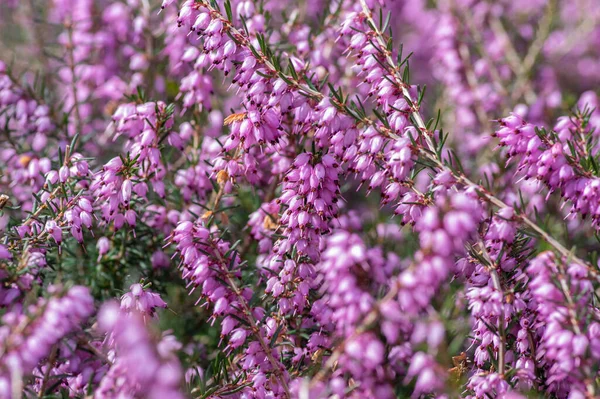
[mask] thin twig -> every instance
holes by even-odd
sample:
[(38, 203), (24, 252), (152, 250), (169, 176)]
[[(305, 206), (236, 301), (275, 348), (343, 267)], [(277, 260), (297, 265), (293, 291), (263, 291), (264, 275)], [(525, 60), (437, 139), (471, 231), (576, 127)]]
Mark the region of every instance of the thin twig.
[[(287, 398), (291, 398), (289, 387), (285, 378), (279, 366), (279, 364), (274, 358), (272, 354), (271, 349), (264, 340), (257, 323), (247, 302), (228, 269), (228, 263), (222, 256), (219, 248), (211, 241), (211, 243), (221, 271), (226, 278), (228, 283), (241, 305), (243, 313), (246, 317), (247, 321), (250, 325), (252, 333), (254, 334), (263, 350), (284, 390)], [(221, 184), (215, 198), (210, 212), (214, 214), (224, 194), (224, 184)], [(235, 253), (231, 255), (236, 256)]]
[(290, 390), (278, 362), (274, 358), (272, 354), (271, 349), (264, 340), (257, 323), (248, 304), (241, 291), (232, 277), (231, 274), (227, 268), (227, 262), (223, 258), (218, 247), (211, 242), (218, 261), (219, 267), (226, 278), (228, 283), (235, 294), (240, 304), (253, 333), (257, 339), (266, 356), (282, 386), (284, 389), (287, 398), (291, 398)]
[[(494, 262), (489, 254), (485, 245), (481, 239), (479, 241), (479, 245), (482, 255), (489, 265), (486, 269), (490, 274), (493, 286), (497, 291), (501, 293), (502, 301), (503, 303), (505, 300), (505, 294), (501, 284), (500, 278), (497, 270), (499, 269), (498, 265)], [(498, 373), (502, 376), (505, 372), (505, 365), (506, 335), (504, 324), (505, 315), (504, 314), (504, 303), (500, 308), (500, 316), (498, 324), (500, 343), (498, 351)]]
[(51, 371), (52, 371), (57, 358), (58, 350), (57, 345), (53, 345), (47, 364), (47, 367), (43, 377), (38, 396), (40, 399), (44, 397), (45, 395), (46, 386), (48, 382)]
[[(82, 126), (83, 127), (79, 106), (76, 74), (75, 67), (75, 62), (73, 50), (74, 50), (73, 31), (73, 22), (69, 19), (65, 24), (68, 34), (69, 41), (67, 45), (68, 66), (70, 70), (71, 74), (71, 87), (73, 99), (73, 108), (75, 120), (76, 128), (77, 139), (83, 134)], [(75, 148), (77, 144), (77, 140), (74, 145), (74, 146)]]
[(491, 77), (496, 90), (504, 97), (508, 95), (508, 93), (505, 87), (505, 83), (501, 76), (495, 61), (492, 58), (487, 48), (484, 44), (484, 40), (479, 29), (475, 25), (469, 13), (465, 13), (463, 17), (468, 29), (470, 35), (473, 37), (476, 48), (488, 66)]
[[(569, 320), (574, 332), (578, 335), (582, 335), (582, 331), (579, 325), (575, 302), (570, 292), (568, 284), (565, 277), (566, 273), (561, 259), (560, 261), (555, 262), (559, 272), (556, 276), (559, 281), (561, 291), (567, 302), (567, 309)], [(595, 388), (593, 383), (588, 378), (585, 382), (587, 392), (590, 398), (595, 398)], [(590, 370), (586, 370), (588, 375)], [(569, 260), (569, 258), (563, 260)]]
[(545, 43), (549, 35), (555, 12), (555, 0), (550, 0), (546, 9), (544, 16), (540, 22), (537, 34), (526, 55), (523, 61), (520, 74), (518, 74), (514, 87), (515, 87), (512, 97), (513, 100), (517, 100), (524, 94), (527, 102), (531, 104), (535, 99), (535, 94), (527, 82), (531, 71), (535, 65), (537, 59), (542, 50)]
[(459, 53), (463, 63), (464, 67), (465, 76), (467, 80), (467, 83), (472, 93), (474, 100), (474, 107), (478, 119), (485, 132), (491, 132), (490, 118), (488, 116), (485, 110), (476, 88), (480, 85), (474, 72), (470, 66), (471, 63), (469, 50), (466, 44), (462, 43), (459, 46)]

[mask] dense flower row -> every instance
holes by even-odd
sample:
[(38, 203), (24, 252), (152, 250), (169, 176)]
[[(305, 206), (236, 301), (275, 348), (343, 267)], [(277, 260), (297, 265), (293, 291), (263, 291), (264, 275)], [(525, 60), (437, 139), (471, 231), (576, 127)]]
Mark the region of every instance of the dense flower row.
[(598, 116), (596, 112), (597, 96), (591, 92), (582, 96), (580, 103), (582, 110), (573, 118), (561, 117), (550, 133), (524, 121), (517, 114), (499, 120), (501, 127), (495, 134), (500, 140), (500, 145), (505, 146), (509, 158), (519, 158), (519, 169), (526, 179), (534, 178), (544, 184), (551, 192), (559, 191), (561, 196), (571, 203), (570, 216), (591, 217), (593, 226), (598, 227), (600, 215), (600, 209), (597, 205), (600, 200), (599, 193), (600, 181), (597, 176), (598, 171), (594, 164), (598, 149), (597, 142), (597, 130)]

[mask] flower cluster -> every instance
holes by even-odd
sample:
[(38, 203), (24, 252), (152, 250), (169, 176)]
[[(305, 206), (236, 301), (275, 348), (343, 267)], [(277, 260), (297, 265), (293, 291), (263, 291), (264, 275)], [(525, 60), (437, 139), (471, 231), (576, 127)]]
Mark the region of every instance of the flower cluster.
[[(221, 339), (227, 338), (228, 344), (225, 349), (231, 351), (247, 346), (240, 361), (245, 373), (252, 373), (247, 377), (253, 390), (283, 394), (286, 387), (287, 378), (282, 373), (281, 366), (277, 360), (279, 356), (276, 350), (268, 347), (265, 343), (267, 339), (272, 340), (276, 328), (273, 322), (263, 321), (266, 311), (260, 307), (251, 307), (249, 303), (253, 295), (252, 289), (239, 287), (240, 268), (239, 257), (226, 241), (213, 237), (214, 233), (202, 225), (184, 221), (176, 227), (170, 239), (175, 243), (181, 258), (183, 278), (190, 281), (192, 294), (198, 287), (201, 291), (201, 298), (206, 301), (206, 305), (212, 307), (211, 321), (221, 320)], [(258, 340), (250, 340), (253, 334)], [(277, 377), (272, 379), (268, 376), (273, 375)]]
[(28, 310), (28, 314), (21, 314), (17, 312), (9, 312), (3, 315), (1, 331), (2, 351), (1, 361), (2, 372), (0, 388), (3, 397), (11, 397), (13, 393), (21, 390), (21, 379), (32, 372), (41, 360), (51, 354), (55, 345), (67, 335), (78, 330), (82, 324), (93, 313), (93, 300), (87, 288), (76, 285), (63, 294), (61, 287), (51, 286), (50, 293), (55, 295), (47, 299), (42, 298)]
[[(0, 146), (0, 159), (4, 165), (0, 169), (1, 175), (0, 184), (9, 188), (7, 192), (14, 196), (16, 203), (21, 204), (28, 210), (32, 208), (31, 192), (37, 192), (44, 184), (43, 175), (51, 169), (51, 160), (47, 157), (42, 155), (42, 151), (46, 146), (55, 129), (50, 113), (51, 108), (33, 96), (32, 89), (21, 86), (3, 61), (0, 61), (0, 123), (6, 136)], [(20, 144), (14, 147), (15, 142)]]
[(171, 336), (163, 336), (158, 343), (154, 343), (145, 328), (141, 313), (134, 311), (130, 313), (122, 311), (116, 303), (108, 303), (103, 306), (98, 317), (101, 330), (110, 333), (112, 350), (109, 354), (112, 358), (110, 368), (100, 382), (96, 395), (99, 398), (127, 397), (170, 398), (184, 398), (178, 388), (182, 375), (181, 367), (175, 353), (182, 346)]
[(112, 223), (117, 230), (126, 223), (131, 227), (135, 227), (138, 215), (131, 205), (134, 194), (142, 200), (146, 198), (148, 191), (148, 183), (152, 183), (153, 190), (160, 196), (164, 196), (164, 183), (161, 179), (167, 174), (161, 158), (159, 143), (163, 138), (162, 134), (177, 137), (177, 133), (168, 133), (172, 123), (171, 115), (172, 111), (163, 103), (147, 103), (139, 105), (129, 103), (119, 107), (113, 116), (114, 127), (116, 137), (123, 135), (128, 139), (127, 152), (128, 158), (116, 157), (107, 162), (100, 171), (94, 177), (90, 189), (99, 205), (102, 218), (105, 223)]
[(600, 395), (600, 338), (598, 234), (600, 223), (600, 113), (598, 109), (600, 7), (592, 0), (485, 1), (475, 0), (390, 2), (371, 0), (308, 1), (242, 0), (35, 0), (0, 3), (0, 142), (0, 397), (5, 398), (385, 398), (526, 398), (590, 399)]
[(283, 232), (286, 238), (276, 244), (275, 251), (279, 253), (287, 253), (294, 244), (300, 256), (305, 255), (314, 260), (318, 259), (319, 235), (329, 232), (329, 222), (337, 215), (339, 190), (338, 164), (334, 157), (328, 154), (319, 159), (313, 159), (313, 155), (308, 152), (298, 155), (289, 171), (283, 178), (282, 193), (277, 201), (286, 207), (279, 222), (284, 227)]
[(531, 263), (527, 271), (531, 279), (530, 285), (532, 306), (534, 314), (533, 322), (530, 327), (538, 341), (536, 366), (543, 371), (548, 390), (559, 396), (581, 397), (592, 390), (589, 385), (590, 377), (596, 373), (592, 370), (598, 362), (599, 348), (599, 323), (588, 315), (596, 310), (588, 308), (589, 298), (593, 290), (589, 280), (587, 270), (576, 263), (563, 265), (561, 260), (557, 260), (551, 252), (538, 255)]
[[(558, 191), (563, 198), (571, 203), (570, 216), (578, 215), (584, 218), (589, 215), (594, 226), (598, 226), (600, 215), (600, 209), (595, 205), (598, 201), (600, 183), (594, 163), (598, 151), (596, 127), (599, 115), (593, 111), (585, 110), (577, 114), (575, 118), (561, 117), (550, 133), (524, 121), (517, 114), (499, 120), (501, 128), (494, 134), (500, 139), (500, 144), (505, 147), (509, 158), (519, 158), (519, 170), (526, 179), (535, 179), (544, 184), (551, 192)], [(597, 102), (595, 95), (584, 95), (584, 104), (593, 107)]]

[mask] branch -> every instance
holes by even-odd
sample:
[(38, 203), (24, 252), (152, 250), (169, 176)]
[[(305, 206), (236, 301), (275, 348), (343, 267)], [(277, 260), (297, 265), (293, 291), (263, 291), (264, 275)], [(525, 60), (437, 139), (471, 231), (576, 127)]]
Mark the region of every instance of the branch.
[[(397, 67), (389, 54), (385, 54), (385, 58), (391, 71), (396, 84), (408, 102), (411, 107), (411, 114), (415, 127), (422, 135), (427, 145), (427, 149), (421, 149), (421, 153), (441, 170), (448, 172), (455, 178), (457, 182), (467, 187), (474, 188), (485, 201), (501, 209), (508, 208), (512, 208), (501, 200), (490, 193), (483, 187), (475, 183), (461, 173), (456, 171), (444, 164), (444, 162), (436, 156), (436, 148), (431, 138), (432, 134), (427, 128), (416, 102), (412, 97), (407, 85), (403, 82)], [(517, 219), (522, 223), (537, 233), (550, 245), (565, 258), (569, 258), (573, 261), (587, 268), (589, 273), (600, 283), (600, 274), (593, 266), (576, 256), (559, 242), (547, 233), (524, 214), (516, 214)], [(386, 43), (382, 34), (377, 27), (372, 17), (371, 11), (364, 0), (360, 0), (365, 16), (376, 34), (376, 39), (381, 48), (386, 48)]]
[[(500, 209), (513, 208), (489, 192), (483, 187), (475, 183), (461, 173), (455, 171), (449, 167), (440, 159), (435, 156), (436, 148), (432, 140), (432, 132), (428, 130), (416, 102), (412, 97), (408, 85), (403, 82), (399, 71), (390, 54), (386, 54), (385, 59), (397, 86), (411, 107), (410, 113), (415, 127), (426, 142), (427, 148), (420, 148), (420, 153), (440, 170), (450, 173), (458, 183), (476, 190), (483, 200)], [(291, 86), (305, 95), (318, 101), (324, 98), (323, 94), (313, 89), (276, 69), (258, 50), (254, 49), (248, 38), (232, 26), (231, 22), (209, 4), (202, 2), (203, 6), (207, 8), (214, 17), (218, 18), (223, 22), (224, 26), (240, 45), (257, 52), (261, 56), (257, 61), (264, 65), (269, 71), (275, 75), (284, 77), (291, 82)], [(534, 231), (545, 241), (563, 256), (587, 268), (589, 272), (600, 283), (600, 274), (593, 266), (576, 256), (524, 214), (515, 213), (516, 218), (524, 225)], [(387, 46), (382, 33), (377, 27), (374, 21), (370, 10), (364, 0), (360, 0), (365, 16), (376, 34), (376, 39), (381, 49), (385, 49)], [(357, 120), (365, 125), (374, 127), (383, 135), (389, 138), (398, 139), (397, 135), (387, 129), (378, 128), (376, 122), (365, 117)], [(338, 112), (357, 118), (356, 114), (350, 114), (344, 107), (340, 107)]]

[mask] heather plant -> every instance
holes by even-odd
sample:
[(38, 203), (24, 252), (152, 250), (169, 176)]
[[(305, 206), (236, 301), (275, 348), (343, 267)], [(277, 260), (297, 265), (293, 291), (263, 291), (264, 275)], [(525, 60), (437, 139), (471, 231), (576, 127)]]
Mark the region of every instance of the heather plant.
[(600, 2), (593, 0), (392, 0), (225, 0), (0, 0), (0, 398), (493, 398), (546, 398), (589, 399), (600, 397), (600, 263), (600, 98)]

